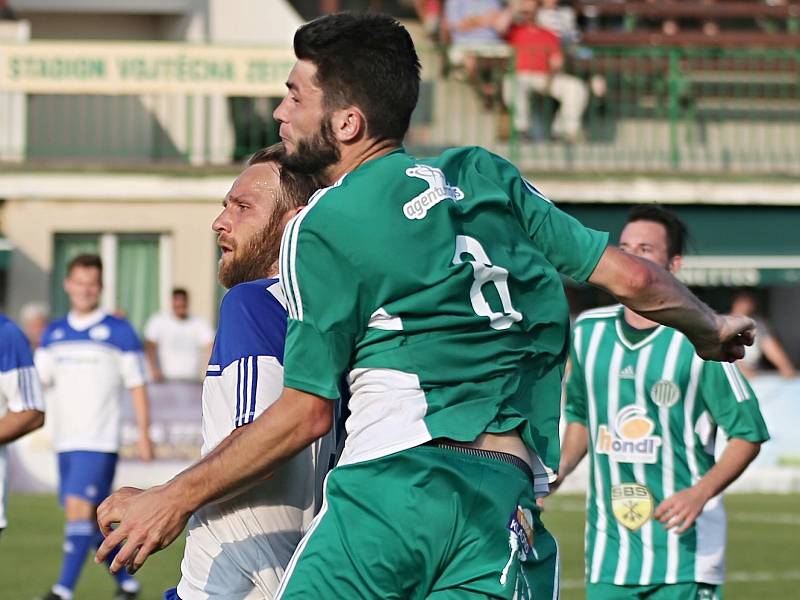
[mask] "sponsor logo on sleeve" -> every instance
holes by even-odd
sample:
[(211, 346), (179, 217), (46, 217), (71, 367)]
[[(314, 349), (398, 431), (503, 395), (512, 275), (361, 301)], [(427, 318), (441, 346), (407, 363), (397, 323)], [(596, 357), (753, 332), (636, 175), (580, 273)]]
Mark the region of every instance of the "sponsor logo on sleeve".
[(614, 420), (613, 428), (609, 429), (606, 425), (599, 425), (596, 444), (596, 453), (608, 455), (610, 459), (617, 462), (654, 464), (657, 460), (661, 437), (656, 435), (651, 435), (656, 427), (654, 421), (646, 416), (646, 410), (642, 407), (634, 405), (625, 407), (618, 412)]
[(424, 219), (430, 209), (442, 201), (448, 199), (458, 201), (464, 198), (464, 194), (460, 188), (449, 185), (442, 170), (425, 165), (419, 165), (406, 169), (406, 176), (422, 179), (428, 184), (428, 188), (404, 204), (403, 211), (405, 216), (411, 220)]
[(652, 517), (654, 509), (654, 502), (653, 497), (648, 488), (637, 483), (625, 483), (616, 485), (611, 488), (611, 497), (612, 511), (618, 522), (631, 531), (636, 531), (649, 521)]

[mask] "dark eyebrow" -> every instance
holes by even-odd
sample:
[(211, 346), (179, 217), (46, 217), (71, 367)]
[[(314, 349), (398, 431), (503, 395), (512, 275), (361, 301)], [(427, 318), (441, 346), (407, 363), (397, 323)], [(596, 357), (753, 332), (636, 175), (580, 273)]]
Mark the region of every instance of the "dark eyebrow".
[(297, 84), (293, 82), (287, 81), (285, 84), (288, 89), (292, 91), (297, 92), (299, 91)]

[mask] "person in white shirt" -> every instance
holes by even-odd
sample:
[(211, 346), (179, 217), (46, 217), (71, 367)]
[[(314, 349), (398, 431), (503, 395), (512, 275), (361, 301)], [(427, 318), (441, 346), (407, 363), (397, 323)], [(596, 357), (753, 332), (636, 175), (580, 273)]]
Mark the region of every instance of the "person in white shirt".
[(172, 313), (162, 313), (151, 316), (144, 329), (145, 351), (153, 381), (176, 380), (200, 380), (210, 354), (214, 333), (207, 321), (189, 313), (189, 294), (184, 288), (175, 288), (172, 292)]
[[(278, 166), (284, 147), (279, 144), (256, 153), (234, 183), (223, 203), (224, 208), (213, 224), (222, 253), (219, 265), (219, 280), (228, 290), (221, 303), (218, 327), (203, 387), (202, 402), (203, 457), (205, 461), (234, 441), (258, 416), (279, 398), (283, 385), (283, 355), (287, 324), (287, 311), (277, 272), (282, 228), (320, 186), (315, 178), (292, 173)], [(321, 504), (322, 479), (331, 466), (334, 440), (328, 435), (290, 459), (267, 481), (202, 507), (191, 516), (178, 587), (165, 592), (165, 600), (250, 600), (272, 598), (290, 558)], [(106, 533), (107, 515), (135, 500), (143, 490), (123, 487), (98, 508), (98, 521)], [(106, 558), (102, 546), (97, 557)]]
[[(58, 457), (59, 477), (59, 498), (66, 514), (64, 554), (59, 580), (45, 596), (45, 600), (70, 600), (90, 548), (103, 542), (95, 523), (96, 506), (110, 494), (120, 448), (123, 388), (130, 391), (139, 430), (138, 449), (142, 460), (151, 460), (153, 452), (148, 432), (149, 416), (145, 369), (141, 345), (133, 327), (125, 320), (108, 314), (98, 307), (102, 288), (102, 263), (98, 255), (78, 255), (69, 263), (64, 288), (69, 298), (71, 310), (67, 316), (51, 323), (45, 331), (34, 359), (43, 384), (48, 387), (48, 414), (53, 424), (53, 444)], [(138, 596), (140, 584), (125, 572), (115, 575), (119, 588), (115, 598), (127, 600)]]
[(5, 510), (7, 493), (6, 482), (7, 461), (5, 445), (42, 426), (44, 422), (44, 404), (40, 382), (35, 369), (28, 340), (22, 330), (12, 321), (0, 314), (0, 534), (7, 525)]

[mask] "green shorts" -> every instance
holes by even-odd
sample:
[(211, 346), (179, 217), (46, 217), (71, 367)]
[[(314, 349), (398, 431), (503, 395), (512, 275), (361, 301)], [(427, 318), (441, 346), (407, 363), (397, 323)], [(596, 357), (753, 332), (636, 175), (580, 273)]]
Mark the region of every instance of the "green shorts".
[(690, 583), (664, 584), (659, 584), (640, 586), (635, 585), (621, 586), (604, 583), (587, 584), (587, 600), (722, 600), (721, 588), (715, 585), (689, 582)]
[(558, 597), (558, 552), (555, 540), (543, 526), (534, 499), (532, 478), (520, 466), (499, 460), (510, 455), (424, 445), (370, 461), (337, 467), (326, 478), (324, 507), (297, 548), (274, 600), (327, 599), (370, 600), (528, 599)]

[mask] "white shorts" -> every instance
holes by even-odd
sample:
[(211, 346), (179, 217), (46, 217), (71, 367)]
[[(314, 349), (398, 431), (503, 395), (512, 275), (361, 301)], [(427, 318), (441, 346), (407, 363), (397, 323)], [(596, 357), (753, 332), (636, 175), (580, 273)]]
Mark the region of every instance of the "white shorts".
[(182, 600), (261, 600), (273, 598), (285, 568), (321, 503), (321, 490), (317, 479), (327, 471), (330, 448), (327, 438), (297, 455), (271, 478), (232, 499), (204, 506), (192, 516), (181, 566), (181, 579), (176, 591)]

